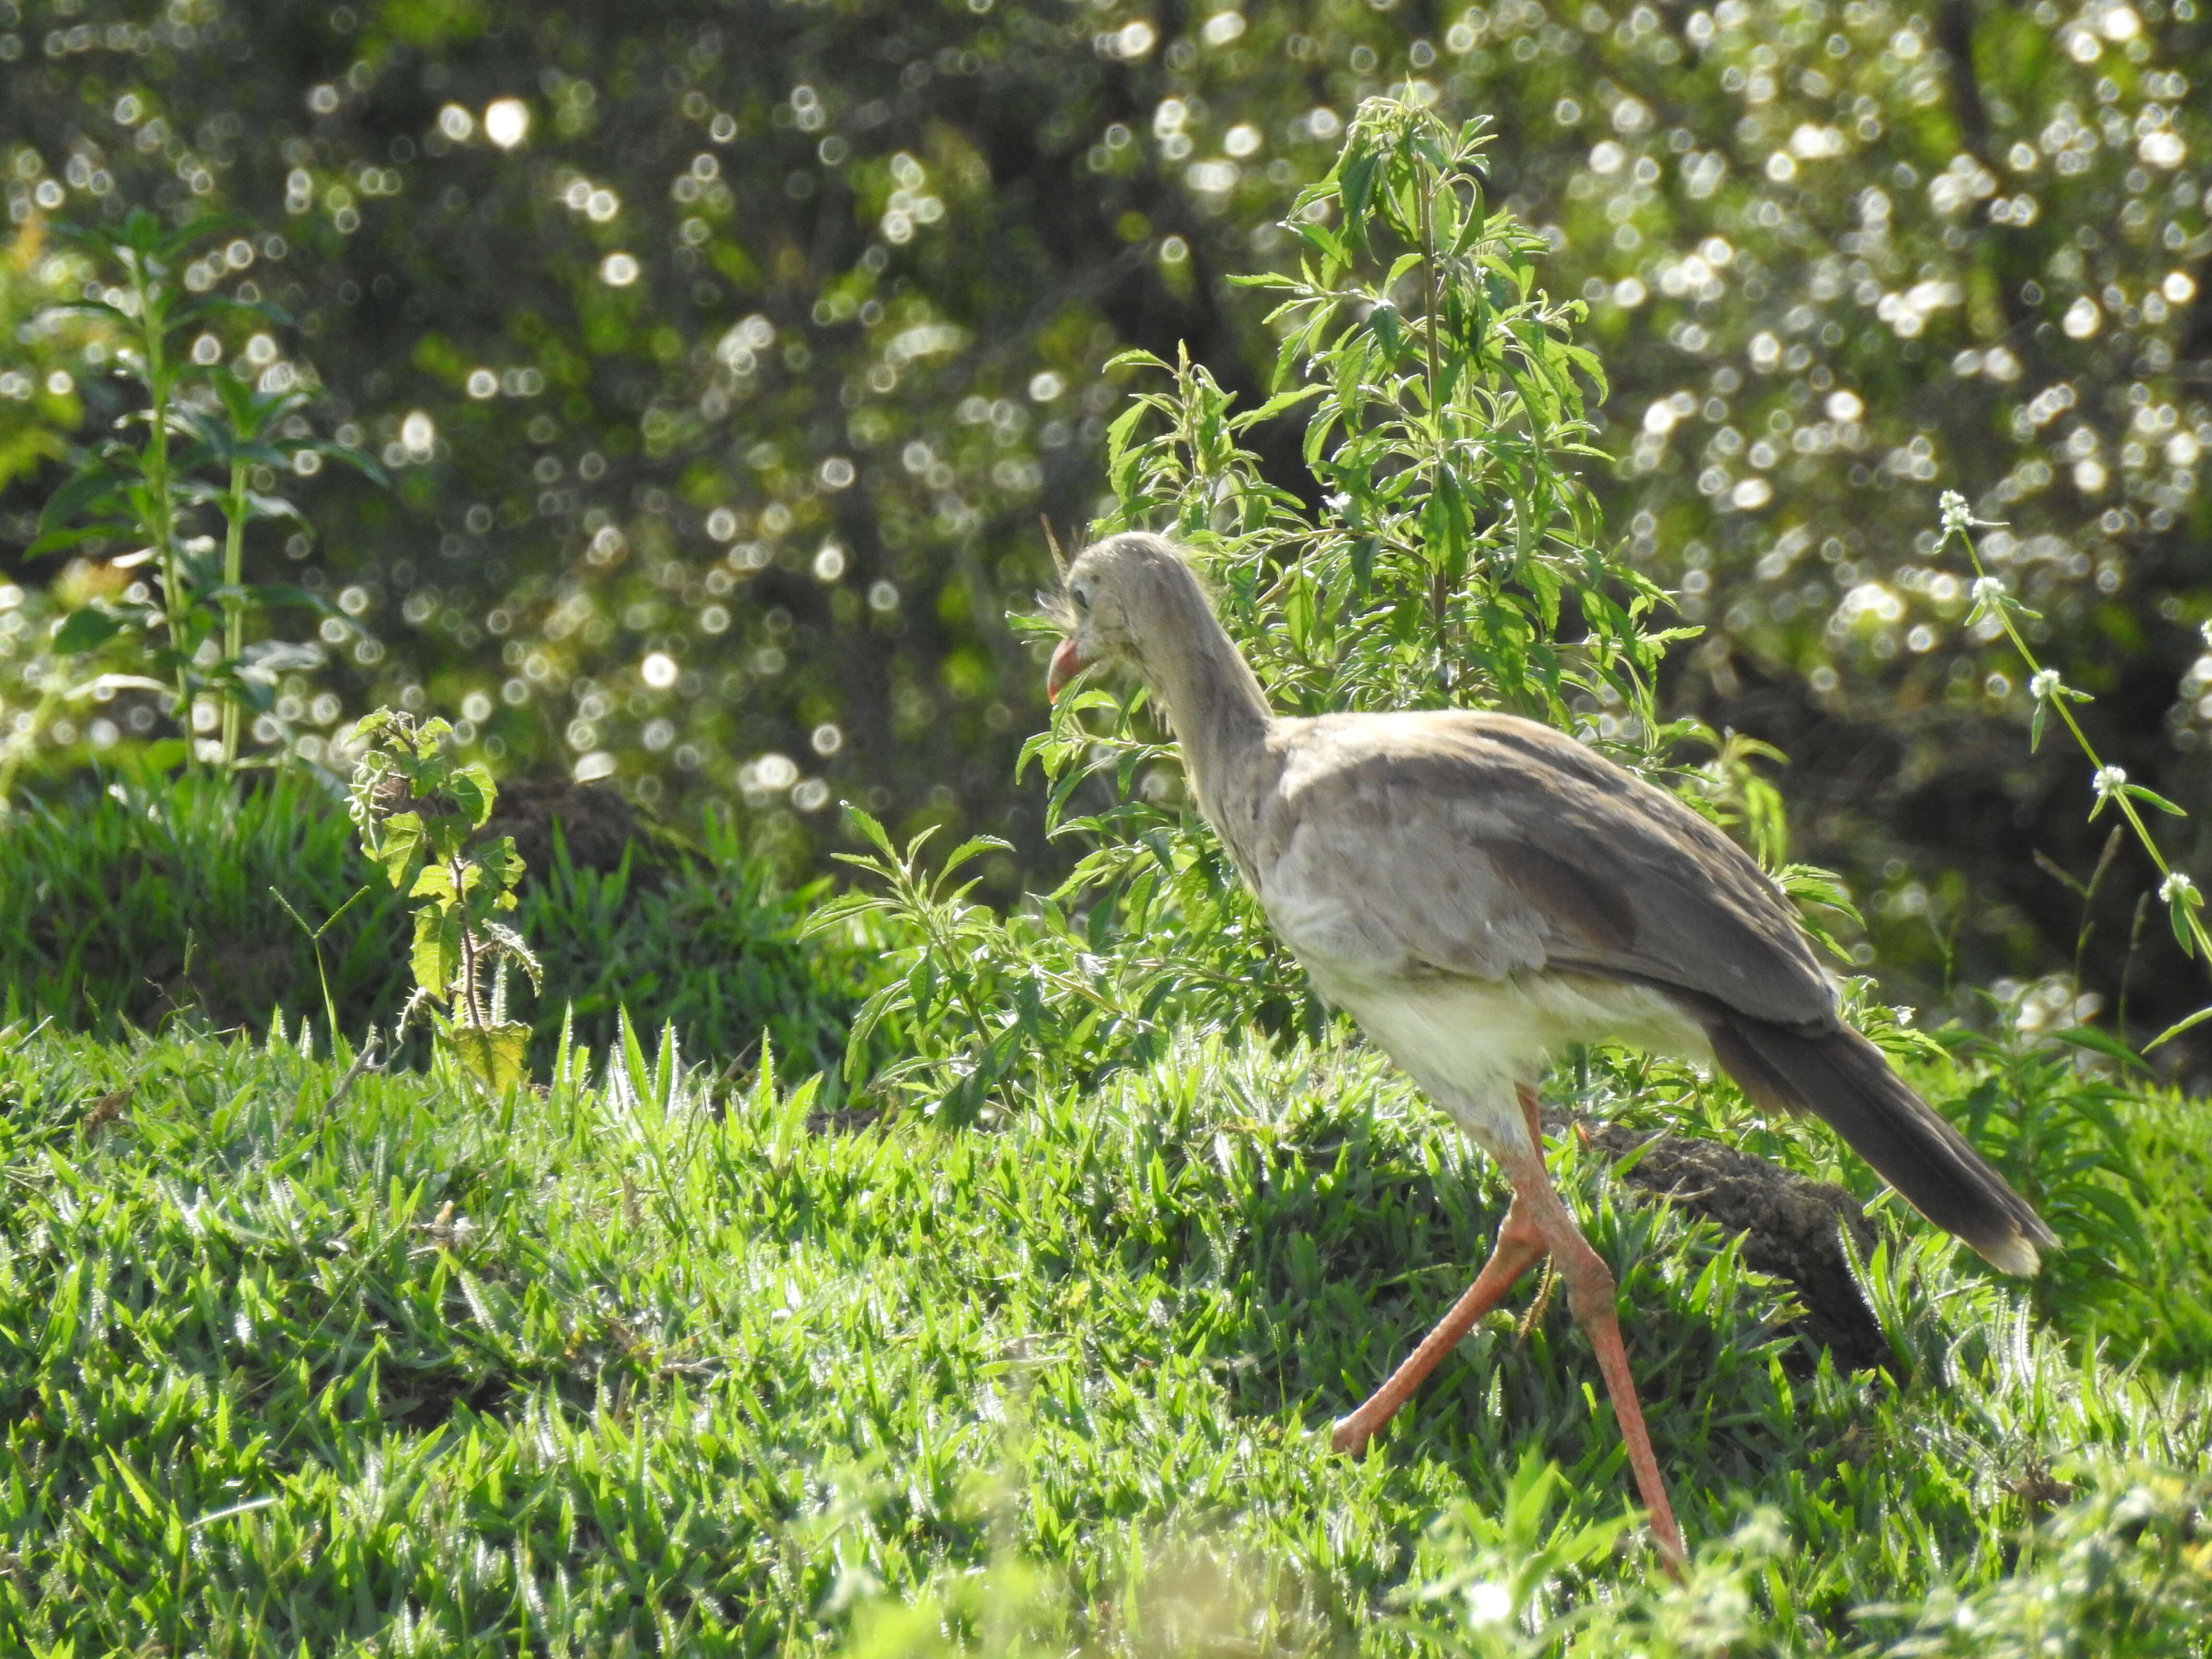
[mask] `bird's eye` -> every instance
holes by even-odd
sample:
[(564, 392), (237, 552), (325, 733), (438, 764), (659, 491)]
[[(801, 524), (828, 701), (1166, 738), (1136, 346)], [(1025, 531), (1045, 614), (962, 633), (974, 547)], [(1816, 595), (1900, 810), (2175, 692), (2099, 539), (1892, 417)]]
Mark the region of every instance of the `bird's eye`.
[(1071, 596), (1078, 611), (1085, 613), (1089, 611), (1090, 604), (1087, 593), (1081, 588), (1071, 590)]

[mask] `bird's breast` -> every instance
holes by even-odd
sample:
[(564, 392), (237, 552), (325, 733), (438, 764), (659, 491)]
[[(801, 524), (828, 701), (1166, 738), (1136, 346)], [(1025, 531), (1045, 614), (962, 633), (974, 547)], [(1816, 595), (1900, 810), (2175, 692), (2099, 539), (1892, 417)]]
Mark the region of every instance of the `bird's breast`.
[(1571, 1043), (1617, 1042), (1652, 1052), (1709, 1064), (1711, 1054), (1702, 1029), (1674, 1000), (1655, 988), (1588, 975), (1553, 972), (1510, 975), (1494, 980), (1441, 975), (1378, 981), (1335, 976), (1309, 963), (1317, 991), (1351, 1014), (1364, 1030), (1486, 1150), (1499, 1133), (1516, 1142), (1522, 1133), (1514, 1087), (1537, 1080), (1547, 1061)]

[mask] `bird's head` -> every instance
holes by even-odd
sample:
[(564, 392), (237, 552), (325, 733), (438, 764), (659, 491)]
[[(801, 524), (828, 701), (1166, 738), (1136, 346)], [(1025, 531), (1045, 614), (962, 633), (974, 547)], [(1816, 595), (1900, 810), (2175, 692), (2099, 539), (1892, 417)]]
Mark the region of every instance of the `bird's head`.
[(1127, 666), (1144, 673), (1147, 639), (1157, 644), (1164, 614), (1171, 607), (1193, 604), (1206, 609), (1203, 589), (1181, 553), (1161, 537), (1147, 532), (1122, 532), (1092, 544), (1066, 567), (1060, 592), (1048, 600), (1048, 613), (1065, 634), (1051, 660), (1047, 680), (1048, 697), (1054, 700), (1067, 682), (1083, 669), (1099, 665)]

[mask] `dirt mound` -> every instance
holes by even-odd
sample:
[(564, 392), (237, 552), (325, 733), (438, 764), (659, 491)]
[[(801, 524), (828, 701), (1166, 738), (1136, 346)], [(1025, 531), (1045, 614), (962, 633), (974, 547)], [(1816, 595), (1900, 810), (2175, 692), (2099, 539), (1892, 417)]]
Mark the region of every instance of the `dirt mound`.
[(1617, 1160), (1642, 1152), (1620, 1177), (1632, 1188), (1676, 1203), (1744, 1239), (1743, 1260), (1755, 1270), (1790, 1280), (1805, 1312), (1791, 1327), (1814, 1344), (1829, 1348), (1839, 1370), (1866, 1370), (1887, 1365), (1893, 1358), (1888, 1343), (1851, 1273), (1839, 1232), (1848, 1231), (1863, 1256), (1873, 1249), (1876, 1236), (1856, 1201), (1843, 1188), (1782, 1170), (1748, 1153), (1705, 1139), (1664, 1133), (1655, 1135), (1619, 1125), (1580, 1125), (1590, 1143)]
[(576, 868), (603, 872), (614, 870), (634, 843), (633, 868), (642, 870), (658, 864), (646, 822), (617, 789), (607, 784), (580, 784), (563, 778), (521, 778), (501, 781), (494, 812), (481, 832), (485, 837), (511, 836), (532, 875), (550, 871), (555, 864), (554, 825), (557, 820), (568, 857)]

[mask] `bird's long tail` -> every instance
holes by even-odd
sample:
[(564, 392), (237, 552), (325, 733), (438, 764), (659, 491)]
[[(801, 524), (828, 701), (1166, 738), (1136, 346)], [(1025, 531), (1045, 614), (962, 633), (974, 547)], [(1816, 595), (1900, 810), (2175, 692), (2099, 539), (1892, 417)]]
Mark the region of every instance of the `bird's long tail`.
[(1814, 1036), (1725, 1011), (1708, 1019), (1707, 1031), (1716, 1059), (1753, 1100), (1771, 1109), (1810, 1110), (1832, 1126), (1883, 1178), (1932, 1222), (1956, 1235), (2000, 1270), (2024, 1276), (2038, 1272), (2040, 1249), (2055, 1248), (2058, 1241), (2033, 1210), (1978, 1153), (1897, 1074), (1875, 1045), (1848, 1026)]

